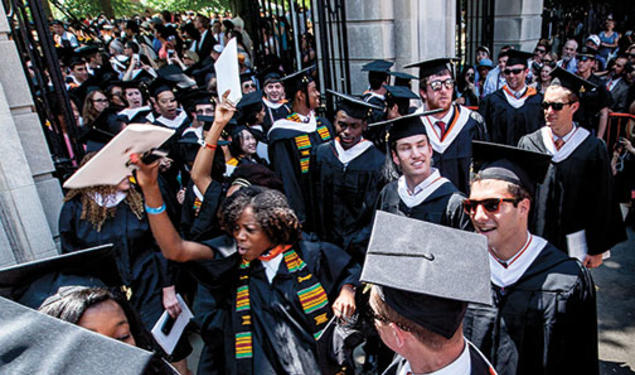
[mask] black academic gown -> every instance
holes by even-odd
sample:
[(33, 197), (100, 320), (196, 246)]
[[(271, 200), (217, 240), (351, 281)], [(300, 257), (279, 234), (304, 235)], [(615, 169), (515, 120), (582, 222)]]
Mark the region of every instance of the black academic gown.
[[(557, 163), (552, 161), (545, 179), (536, 192), (536, 214), (534, 215), (533, 232), (546, 239), (560, 249), (565, 250), (567, 247), (566, 235), (585, 229), (589, 255), (601, 254), (618, 243), (626, 240), (626, 234), (618, 203), (613, 191), (613, 178), (611, 174), (609, 158), (604, 142), (590, 134), (568, 158)], [(540, 130), (520, 139), (519, 148), (547, 153)]]
[[(368, 120), (368, 123), (373, 123), (383, 121), (386, 119), (386, 99), (375, 95), (369, 91), (367, 91), (362, 95), (362, 100), (370, 104), (380, 107), (382, 110), (372, 109), (371, 114)], [(364, 135), (365, 138), (373, 142), (376, 148), (382, 152), (385, 152), (386, 148), (385, 140), (386, 130), (386, 126), (376, 126), (372, 127), (368, 127)]]
[[(317, 130), (310, 133), (284, 128), (272, 128), (268, 135), (269, 139), (268, 151), (271, 167), (282, 180), (285, 194), (292, 208), (302, 223), (305, 231), (309, 232), (314, 230), (313, 226), (314, 216), (311, 211), (312, 203), (312, 186), (310, 174), (311, 167), (310, 159), (317, 146), (332, 139), (334, 133), (331, 124), (325, 119), (317, 117), (317, 129), (323, 128), (327, 129), (321, 135)], [(297, 140), (306, 135), (310, 143), (307, 148), (300, 149)]]
[(370, 233), (375, 202), (383, 185), (383, 179), (381, 173), (385, 158), (383, 153), (371, 146), (345, 166), (339, 159), (334, 144), (335, 140), (318, 146), (312, 162), (312, 178), (314, 190), (313, 210), (316, 214), (316, 231), (320, 240), (336, 244), (346, 250), (359, 264), (363, 263), (366, 248)]
[[(483, 357), (481, 353), (470, 343), (468, 343), (469, 347), (469, 352), (471, 364), (471, 370), (469, 374), (451, 374), (454, 375), (494, 375), (496, 374), (493, 368)], [(406, 359), (399, 355), (395, 355), (393, 362), (389, 366), (382, 374), (385, 375), (400, 375), (407, 363)]]
[(115, 217), (106, 219), (99, 233), (88, 220), (80, 219), (82, 210), (81, 197), (77, 197), (63, 204), (59, 220), (59, 228), (61, 237), (62, 253), (67, 253), (94, 246), (110, 243), (114, 244), (117, 266), (121, 277), (124, 284), (132, 289), (131, 303), (138, 313), (145, 327), (150, 330), (163, 312), (162, 297), (162, 288), (173, 284), (172, 275), (168, 267), (167, 261), (163, 256), (156, 245), (145, 216), (140, 221), (125, 202), (121, 202), (116, 208)]
[[(297, 296), (297, 280), (288, 271), (283, 259), (277, 273), (270, 285), (260, 260), (254, 260), (251, 265), (249, 289), (253, 344), (253, 374), (320, 374), (316, 355), (316, 341), (309, 332), (312, 325), (303, 311)], [(216, 299), (216, 306), (224, 307), (213, 320), (221, 324), (226, 324), (223, 329), (225, 341), (227, 373), (235, 374), (237, 370), (234, 355), (235, 348), (230, 309), (235, 308), (235, 292), (241, 259), (238, 252), (224, 259), (217, 250), (215, 260), (194, 262), (188, 265), (193, 273), (203, 285), (209, 288)], [(361, 269), (346, 252), (336, 246), (326, 243), (301, 241), (293, 247), (300, 258), (304, 260), (312, 274), (317, 277), (327, 293), (330, 304), (336, 299), (342, 286), (346, 284), (357, 286)], [(227, 247), (230, 240), (226, 237), (203, 242), (214, 250), (218, 245)]]
[(593, 282), (589, 272), (575, 260), (568, 257), (551, 244), (547, 244), (540, 254), (516, 283), (503, 289), (492, 284), (493, 306), (470, 304), (463, 322), (465, 336), (484, 353), (501, 375), (516, 374), (599, 374), (598, 358), (596, 296)]
[(292, 111), (289, 104), (286, 102), (277, 108), (270, 107), (263, 101), (265, 111), (265, 115), (262, 126), (265, 133), (271, 128), (274, 122), (282, 118), (286, 118)]
[(213, 179), (203, 195), (203, 202), (199, 201), (193, 190), (194, 184), (191, 180), (186, 190), (181, 214), (180, 229), (183, 236), (186, 240), (202, 241), (220, 236), (222, 233), (218, 222), (217, 213), (224, 199), (226, 192), (226, 186)]
[(449, 183), (443, 184), (420, 204), (413, 207), (407, 207), (400, 198), (397, 190), (398, 182), (394, 181), (384, 187), (381, 192), (376, 205), (376, 209), (429, 222), (459, 229), (471, 231), (473, 228), (468, 215), (464, 213), (462, 202), (465, 197), (453, 184)]
[[(463, 193), (469, 193), (470, 179), (470, 169), (472, 158), (472, 140), (489, 141), (486, 127), (482, 117), (478, 112), (470, 111), (468, 116), (461, 130), (450, 144), (441, 152), (433, 149), (433, 166), (439, 169), (442, 176), (448, 179)], [(470, 110), (462, 106), (454, 105), (455, 111), (449, 123), (451, 124), (458, 114), (457, 107), (462, 111), (468, 111)], [(428, 133), (428, 138), (435, 137), (438, 141), (438, 135)], [(446, 131), (450, 133), (450, 128)]]
[(612, 106), (612, 99), (610, 94), (605, 85), (605, 80), (592, 73), (588, 80), (588, 81), (596, 85), (596, 88), (583, 90), (579, 94), (580, 104), (579, 108), (574, 114), (574, 121), (586, 129), (592, 132), (593, 135), (597, 134), (599, 122), (600, 110), (603, 108)]
[(484, 99), (479, 108), (479, 112), (483, 117), (488, 130), (489, 140), (492, 142), (514, 146), (516, 146), (522, 136), (533, 132), (544, 126), (544, 118), (541, 104), (543, 96), (539, 93), (528, 97), (523, 105), (517, 109), (509, 104), (502, 89), (499, 89)]

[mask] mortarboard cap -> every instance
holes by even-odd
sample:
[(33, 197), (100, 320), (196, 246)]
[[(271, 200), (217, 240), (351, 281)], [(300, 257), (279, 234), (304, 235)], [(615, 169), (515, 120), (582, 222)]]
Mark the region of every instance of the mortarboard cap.
[(177, 151), (179, 155), (181, 160), (187, 163), (193, 163), (199, 150), (201, 146), (199, 138), (196, 132), (191, 131), (182, 135), (182, 137), (177, 141), (178, 149)]
[(448, 338), (452, 337), (461, 323), (468, 303), (491, 304), (490, 276), (487, 240), (485, 236), (381, 211), (377, 211), (360, 280), (380, 286), (382, 300), (402, 316), (433, 332)]
[(386, 89), (388, 94), (386, 95), (397, 99), (419, 99), (421, 98), (411, 91), (408, 87), (396, 85), (397, 86), (384, 86)]
[(182, 88), (192, 87), (195, 83), (189, 78), (179, 66), (174, 64), (169, 64), (160, 68), (157, 72), (158, 76), (168, 81), (173, 82), (175, 86)]
[(203, 89), (199, 89), (193, 90), (186, 91), (181, 95), (179, 97), (179, 102), (182, 103), (188, 113), (195, 111), (195, 106), (201, 104), (214, 104), (211, 93)]
[(437, 109), (432, 111), (421, 113), (413, 113), (392, 119), (369, 124), (369, 127), (384, 126), (389, 126), (387, 133), (387, 141), (389, 144), (403, 138), (409, 137), (410, 136), (422, 134), (427, 136), (426, 128), (419, 117), (441, 112), (443, 109)]
[(353, 118), (365, 120), (371, 115), (373, 109), (380, 111), (382, 110), (382, 108), (364, 101), (360, 99), (328, 89), (327, 90), (328, 93), (334, 95), (338, 100), (337, 107)]
[(595, 59), (598, 54), (598, 50), (594, 48), (589, 47), (585, 45), (580, 48), (580, 52), (579, 52), (575, 55), (579, 58), (580, 57), (584, 57), (591, 58)]
[(415, 67), (419, 68), (419, 78), (422, 79), (427, 77), (438, 73), (444, 70), (449, 70), (454, 77), (454, 62), (459, 60), (452, 58), (436, 58), (434, 59), (426, 60), (419, 62), (406, 65), (404, 68), (411, 68)]
[(270, 83), (275, 83), (281, 81), (281, 73), (275, 66), (269, 66), (264, 69), (258, 74), (258, 78), (261, 83), (263, 87)]
[(59, 287), (72, 285), (93, 286), (119, 286), (123, 284), (118, 271), (113, 249), (111, 244), (100, 246), (10, 266), (0, 270), (0, 296), (14, 300), (33, 308), (38, 308), (45, 299), (56, 293)]
[(122, 129), (125, 122), (121, 120), (116, 111), (113, 107), (108, 107), (100, 113), (96, 119), (85, 127), (87, 129), (80, 136), (80, 140), (87, 144), (87, 152), (98, 151), (107, 143)]
[(262, 99), (263, 95), (262, 91), (258, 90), (242, 96), (241, 100), (237, 103), (236, 108), (241, 111), (253, 109), (258, 105), (258, 109), (262, 103)]
[(134, 88), (142, 90), (141, 89), (141, 85), (142, 83), (140, 79), (138, 79), (134, 78), (136, 79), (126, 81), (122, 81), (121, 84), (122, 89), (129, 89)]
[(306, 89), (309, 83), (313, 81), (312, 74), (313, 69), (315, 69), (316, 65), (313, 65), (296, 72), (295, 72), (284, 77), (281, 80), (285, 86), (285, 92), (287, 100), (292, 102), (294, 98), (297, 91)]
[(137, 347), (129, 345), (26, 307), (0, 296), (0, 370), (2, 374), (87, 374), (124, 374), (128, 375), (151, 374), (178, 374), (175, 370), (155, 354)]
[(175, 86), (176, 86), (176, 82), (166, 79), (162, 77), (158, 77), (151, 82), (148, 88), (149, 93), (151, 96), (156, 98), (159, 94), (165, 91), (173, 91)]
[(478, 173), (481, 179), (496, 179), (506, 181), (525, 188), (529, 193), (533, 195), (537, 183), (541, 183), (545, 177), (551, 161), (551, 156), (547, 154), (526, 150), (511, 146), (481, 141), (472, 141), (472, 151), (474, 167), (474, 171)]
[(521, 64), (527, 67), (529, 59), (533, 58), (534, 54), (528, 52), (512, 49), (507, 52), (508, 59), (505, 66), (509, 67), (515, 65)]
[(375, 60), (373, 61), (368, 63), (362, 66), (362, 67), (361, 71), (378, 72), (385, 73), (389, 73), (390, 68), (392, 67), (394, 63), (384, 60)]
[(582, 78), (575, 74), (571, 73), (564, 69), (558, 66), (553, 70), (550, 74), (553, 78), (551, 85), (558, 85), (566, 88), (576, 95), (580, 95), (579, 94), (597, 87), (596, 85)]
[(394, 86), (401, 86), (410, 87), (410, 82), (414, 79), (418, 79), (417, 77), (408, 73), (402, 72), (389, 72), (389, 74), (395, 77), (394, 80)]

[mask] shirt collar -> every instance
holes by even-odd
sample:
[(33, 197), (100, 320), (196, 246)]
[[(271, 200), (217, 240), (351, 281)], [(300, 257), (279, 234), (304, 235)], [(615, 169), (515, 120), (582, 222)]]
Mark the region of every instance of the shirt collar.
[(277, 272), (283, 257), (283, 253), (281, 253), (276, 256), (270, 260), (268, 261), (261, 260), (261, 262), (265, 270), (265, 273), (268, 280), (270, 284), (271, 284)]
[(571, 129), (568, 133), (561, 137), (558, 136), (552, 133), (553, 135), (554, 141), (559, 140), (557, 139), (562, 139), (565, 143), (569, 141), (573, 135), (576, 129), (576, 127), (574, 123)]
[[(428, 373), (428, 375), (462, 375), (471, 373), (471, 361), (469, 351), (469, 347), (468, 343), (464, 339), (464, 348), (462, 352), (457, 359), (452, 362), (446, 366), (438, 370)], [(400, 371), (399, 375), (405, 375), (412, 372), (412, 370), (409, 362), (406, 361), (405, 365)]]
[(446, 125), (447, 126), (450, 122), (454, 113), (454, 105), (451, 105), (449, 110), (447, 112), (442, 118), (438, 119), (435, 118), (434, 122), (432, 123), (435, 124), (439, 121), (443, 121)]
[[(426, 179), (416, 186), (411, 190), (408, 187), (407, 189), (408, 193), (412, 196), (416, 196), (420, 193), (440, 177), (440, 173), (438, 169), (434, 168), (431, 168), (431, 172), (430, 174)], [(405, 183), (405, 176), (403, 176), (404, 180)], [(407, 183), (406, 186), (407, 187)]]

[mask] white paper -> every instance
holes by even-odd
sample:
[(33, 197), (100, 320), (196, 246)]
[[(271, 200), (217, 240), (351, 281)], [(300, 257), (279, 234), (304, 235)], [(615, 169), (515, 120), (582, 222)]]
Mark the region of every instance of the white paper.
[(163, 323), (167, 320), (169, 315), (166, 310), (157, 321), (151, 331), (152, 335), (165, 352), (170, 355), (173, 351), (185, 328), (193, 317), (193, 315), (183, 300), (180, 294), (176, 295), (182, 311), (176, 319), (168, 335), (165, 335), (161, 330)]
[(237, 43), (234, 37), (232, 38), (225, 47), (214, 65), (216, 73), (217, 85), (217, 91), (219, 95), (219, 102), (221, 102), (223, 93), (227, 90), (231, 90), (228, 98), (233, 104), (237, 104), (242, 97), (242, 90), (241, 86), (238, 60)]
[(161, 145), (174, 134), (174, 130), (163, 127), (145, 124), (129, 124), (109, 142), (89, 161), (72, 175), (64, 184), (64, 188), (80, 188), (98, 185), (117, 185), (136, 168), (132, 165), (126, 166), (131, 153), (144, 153)]
[(581, 230), (567, 235), (566, 237), (569, 256), (583, 261), (586, 256), (588, 252), (588, 248), (586, 240), (586, 235), (585, 230)]

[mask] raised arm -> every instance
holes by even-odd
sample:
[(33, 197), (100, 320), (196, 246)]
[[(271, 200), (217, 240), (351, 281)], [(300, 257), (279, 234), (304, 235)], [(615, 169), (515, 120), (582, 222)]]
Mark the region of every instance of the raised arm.
[(133, 154), (130, 159), (138, 168), (136, 175), (136, 179), (142, 190), (145, 200), (146, 210), (148, 219), (152, 233), (164, 256), (168, 259), (179, 262), (184, 262), (201, 259), (212, 259), (214, 255), (213, 251), (207, 246), (196, 242), (184, 240), (177, 231), (169, 218), (165, 208), (165, 204), (162, 197), (157, 180), (158, 176), (159, 161), (147, 165), (140, 161), (138, 155)]
[(217, 147), (218, 140), (224, 127), (231, 119), (236, 109), (234, 105), (227, 100), (230, 90), (227, 90), (223, 95), (221, 104), (216, 107), (214, 121), (210, 130), (205, 137), (205, 146), (200, 148), (195, 159), (191, 173), (191, 177), (194, 183), (200, 192), (204, 195), (212, 180), (211, 174), (214, 157)]

